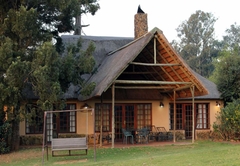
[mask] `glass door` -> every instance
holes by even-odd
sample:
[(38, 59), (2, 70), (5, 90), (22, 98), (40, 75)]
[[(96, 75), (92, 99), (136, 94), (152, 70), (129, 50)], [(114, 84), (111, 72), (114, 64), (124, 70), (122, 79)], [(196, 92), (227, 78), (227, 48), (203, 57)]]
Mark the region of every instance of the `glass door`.
[(119, 105), (115, 105), (115, 138), (116, 141), (122, 141), (123, 137), (122, 130), (122, 128), (124, 128), (128, 130), (133, 130), (134, 128), (134, 105), (128, 104), (117, 104)]
[(193, 122), (192, 121), (192, 106), (191, 104), (187, 104), (186, 106), (185, 104), (185, 135), (186, 139), (188, 139), (192, 138), (192, 128), (193, 130), (192, 126)]
[(123, 140), (122, 139), (122, 130), (121, 132), (123, 121), (123, 111), (122, 107), (123, 109), (122, 105), (115, 105), (115, 111), (114, 109), (115, 119), (115, 141)]
[(125, 115), (125, 119), (124, 123), (123, 128), (127, 128), (125, 129), (130, 130), (134, 129), (134, 106), (132, 105), (126, 105), (125, 108), (125, 112), (124, 117)]

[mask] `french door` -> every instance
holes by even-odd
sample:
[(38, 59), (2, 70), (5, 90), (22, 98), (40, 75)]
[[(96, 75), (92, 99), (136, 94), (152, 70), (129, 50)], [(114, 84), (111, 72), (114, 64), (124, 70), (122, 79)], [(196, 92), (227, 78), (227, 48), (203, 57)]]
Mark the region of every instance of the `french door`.
[(122, 128), (131, 129), (133, 129), (135, 124), (134, 117), (134, 105), (132, 104), (122, 104), (120, 105), (115, 105), (115, 111), (114, 109), (115, 119), (115, 140), (117, 141), (122, 140), (123, 136), (122, 135)]
[(185, 135), (186, 139), (188, 139), (192, 138), (192, 129), (193, 129), (192, 127), (193, 123), (192, 118), (193, 114), (192, 116), (192, 104), (186, 104), (185, 107)]

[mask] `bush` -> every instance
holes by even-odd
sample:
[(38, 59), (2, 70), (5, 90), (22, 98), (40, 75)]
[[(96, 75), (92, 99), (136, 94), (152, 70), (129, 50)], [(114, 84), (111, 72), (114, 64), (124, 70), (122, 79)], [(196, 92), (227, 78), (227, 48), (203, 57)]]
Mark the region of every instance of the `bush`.
[(176, 131), (175, 136), (177, 141), (178, 140), (185, 140), (185, 136), (183, 132), (179, 131)]
[(0, 127), (0, 154), (8, 153), (10, 150), (9, 144), (8, 143), (8, 139), (12, 132), (11, 129), (11, 125), (7, 122), (3, 123)]
[(37, 145), (42, 145), (42, 136), (32, 135), (30, 136), (20, 136), (20, 145), (26, 146)]
[[(20, 145), (23, 146), (29, 146), (38, 145), (42, 145), (43, 138), (42, 135), (26, 135), (24, 136), (20, 136)], [(72, 138), (81, 137), (85, 137), (85, 134), (60, 134), (59, 133), (58, 138)]]
[(85, 137), (85, 134), (58, 134), (58, 137), (61, 138), (72, 138)]
[(233, 102), (229, 103), (228, 102), (226, 107), (221, 109), (221, 111), (217, 114), (216, 119), (216, 121), (213, 125), (214, 131), (219, 133), (223, 139), (224, 140), (232, 140), (239, 139), (240, 127), (240, 101), (239, 99), (237, 100), (233, 100)]

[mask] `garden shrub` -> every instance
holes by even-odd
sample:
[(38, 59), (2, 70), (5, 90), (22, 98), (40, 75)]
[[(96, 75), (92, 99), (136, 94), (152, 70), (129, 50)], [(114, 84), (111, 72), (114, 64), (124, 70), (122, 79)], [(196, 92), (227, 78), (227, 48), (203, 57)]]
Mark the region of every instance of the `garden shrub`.
[(223, 140), (234, 140), (239, 139), (240, 131), (240, 101), (239, 99), (237, 100), (233, 100), (233, 102), (229, 103), (227, 103), (227, 106), (221, 109), (221, 111), (217, 114), (216, 118), (216, 122), (214, 122), (213, 127), (215, 132), (218, 132), (221, 136)]
[(4, 122), (0, 127), (0, 154), (8, 153), (10, 150), (10, 145), (8, 143), (8, 139), (11, 134), (11, 126), (8, 122)]
[(85, 137), (85, 134), (58, 134), (58, 137), (61, 138), (74, 138)]
[(197, 131), (196, 134), (196, 138), (199, 140), (213, 140), (211, 141), (215, 140), (219, 140), (217, 141), (223, 140), (220, 134), (218, 133), (220, 132), (212, 131)]
[(196, 134), (197, 139), (200, 140), (207, 140), (211, 137), (210, 136), (211, 131), (197, 131)]
[(38, 145), (42, 145), (42, 140), (43, 142), (42, 137), (43, 136), (35, 135), (27, 136), (29, 135), (25, 136), (20, 136), (20, 145), (25, 146)]
[(176, 140), (184, 140), (185, 138), (184, 132), (178, 131), (177, 130), (175, 134)]

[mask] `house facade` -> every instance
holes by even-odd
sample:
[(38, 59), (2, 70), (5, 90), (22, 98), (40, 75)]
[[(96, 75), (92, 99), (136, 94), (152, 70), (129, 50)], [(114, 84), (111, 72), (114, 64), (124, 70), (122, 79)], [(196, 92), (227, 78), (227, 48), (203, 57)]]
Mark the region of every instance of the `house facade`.
[[(89, 76), (88, 82), (95, 82), (96, 86), (94, 90), (90, 95), (86, 97), (79, 95), (75, 87), (71, 86), (68, 91), (64, 96), (67, 100), (67, 110), (81, 109), (86, 104), (94, 109), (94, 116), (89, 112), (87, 118), (79, 112), (62, 112), (57, 116), (52, 114), (47, 117), (47, 137), (49, 141), (56, 134), (90, 134), (104, 132), (111, 133), (117, 142), (123, 139), (121, 128), (139, 129), (148, 126), (166, 127), (165, 129), (173, 132), (178, 131), (182, 133), (186, 139), (196, 139), (198, 132), (210, 131), (215, 120), (216, 113), (220, 111), (219, 103), (221, 105), (220, 95), (214, 83), (199, 75), (190, 68), (172, 47), (160, 29), (155, 28), (148, 32), (146, 29), (147, 17), (146, 13), (139, 13), (135, 15), (135, 38), (82, 36), (83, 42), (83, 47), (88, 45), (89, 42), (93, 42), (96, 48), (94, 55), (96, 62), (97, 70), (93, 75)], [(38, 117), (39, 124), (31, 127), (26, 120), (20, 124), (20, 135), (41, 135), (43, 131), (43, 126), (41, 122), (41, 116)], [(64, 35), (62, 38), (65, 44), (77, 42), (80, 36), (74, 35)], [(141, 29), (142, 25), (145, 28)]]

